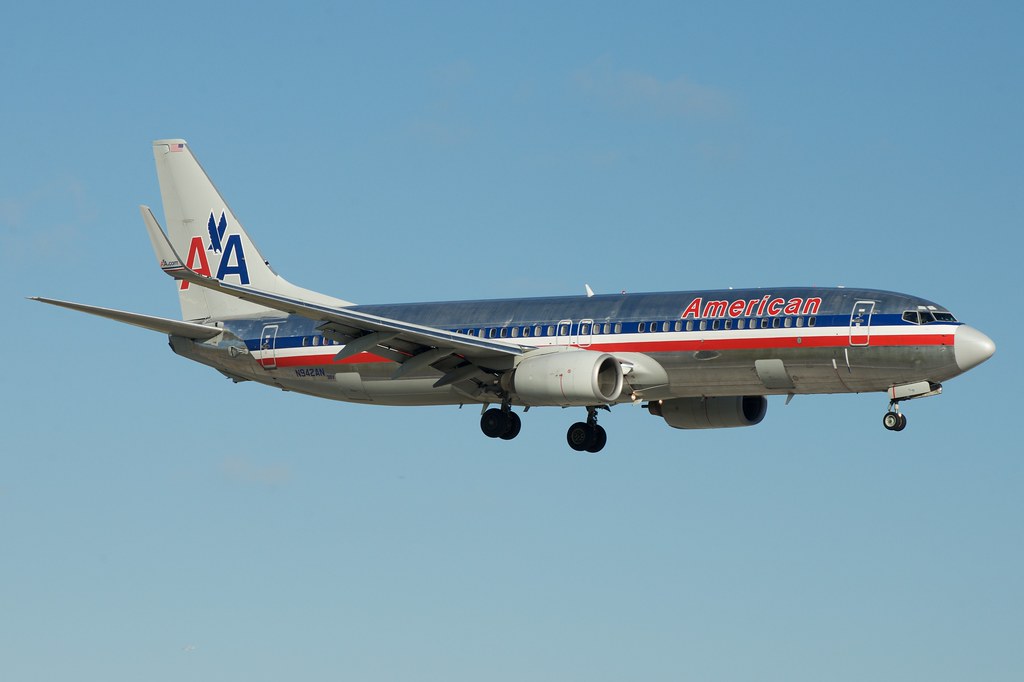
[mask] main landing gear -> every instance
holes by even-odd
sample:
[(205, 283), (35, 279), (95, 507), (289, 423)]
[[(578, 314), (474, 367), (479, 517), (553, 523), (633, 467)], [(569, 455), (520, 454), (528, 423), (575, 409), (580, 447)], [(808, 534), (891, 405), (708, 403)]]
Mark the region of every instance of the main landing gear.
[(907, 422), (906, 416), (901, 413), (899, 409), (899, 402), (894, 400), (890, 402), (889, 411), (883, 417), (883, 424), (886, 429), (892, 431), (901, 431), (906, 428)]
[(508, 440), (514, 439), (519, 434), (522, 425), (520, 417), (512, 411), (509, 405), (504, 405), (500, 408), (494, 408), (486, 410), (481, 417), (480, 425), (483, 432), (487, 437)]
[[(603, 449), (607, 441), (607, 432), (597, 424), (596, 407), (587, 407), (588, 414), (586, 422), (578, 422), (569, 427), (567, 434), (567, 441), (572, 450), (596, 453)], [(520, 432), (522, 424), (519, 415), (512, 411), (510, 404), (503, 404), (501, 408), (491, 408), (483, 412), (480, 421), (481, 431), (488, 437), (512, 441)]]
[(596, 453), (603, 449), (607, 441), (607, 435), (605, 429), (597, 424), (596, 407), (587, 407), (588, 415), (586, 422), (577, 422), (570, 426), (567, 432), (567, 441), (572, 450)]

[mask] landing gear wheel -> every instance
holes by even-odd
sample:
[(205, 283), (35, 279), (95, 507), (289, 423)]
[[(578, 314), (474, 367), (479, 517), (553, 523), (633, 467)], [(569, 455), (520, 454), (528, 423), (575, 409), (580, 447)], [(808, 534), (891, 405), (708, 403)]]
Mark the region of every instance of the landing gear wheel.
[(592, 432), (592, 441), (586, 449), (587, 452), (596, 453), (603, 449), (607, 442), (607, 434), (604, 428), (596, 424), (591, 428)]
[(899, 432), (906, 428), (907, 424), (907, 417), (901, 413), (898, 414), (899, 420), (899, 424), (892, 430)]
[(900, 430), (900, 426), (902, 423), (905, 427), (905, 418), (902, 418), (902, 415), (893, 411), (889, 411), (883, 417), (883, 424), (886, 429), (892, 431)]
[(504, 440), (513, 440), (520, 432), (522, 425), (520, 417), (516, 413), (509, 411), (506, 416), (507, 422), (507, 428), (499, 437)]
[(481, 417), (480, 424), (481, 430), (487, 437), (494, 438), (499, 438), (509, 430), (509, 421), (508, 414), (497, 408), (493, 408), (485, 411)]
[(567, 442), (572, 449), (580, 452), (586, 451), (591, 444), (593, 437), (593, 432), (590, 426), (583, 422), (578, 422), (571, 425), (567, 432)]

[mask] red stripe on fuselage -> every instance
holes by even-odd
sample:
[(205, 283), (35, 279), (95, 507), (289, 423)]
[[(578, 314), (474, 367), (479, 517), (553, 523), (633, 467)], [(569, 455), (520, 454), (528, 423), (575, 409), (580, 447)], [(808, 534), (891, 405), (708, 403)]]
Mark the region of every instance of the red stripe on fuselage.
[[(848, 334), (833, 336), (788, 336), (726, 339), (720, 338), (701, 340), (678, 340), (603, 344), (596, 343), (586, 347), (586, 349), (605, 352), (678, 352), (708, 350), (739, 350), (762, 349), (844, 347), (851, 346)], [(891, 347), (953, 345), (954, 334), (935, 334), (933, 335), (871, 335), (867, 346), (872, 348)], [(866, 346), (858, 344), (859, 349)]]
[[(620, 352), (659, 353), (697, 351), (716, 351), (761, 349), (851, 347), (848, 333), (839, 335), (825, 336), (787, 336), (744, 338), (718, 338), (702, 340), (680, 340), (597, 343), (581, 348), (587, 350), (615, 353)], [(857, 348), (871, 348), (925, 346), (953, 346), (954, 334), (947, 334), (907, 335), (871, 334), (868, 345), (851, 346)], [(369, 352), (364, 352), (335, 363), (333, 353), (324, 354), (276, 357), (277, 367), (387, 363), (392, 361)], [(270, 359), (265, 357), (263, 363)]]
[[(324, 365), (337, 365), (383, 363), (392, 361), (368, 352), (363, 352), (354, 356), (348, 357), (338, 362), (334, 361), (334, 353), (326, 354), (276, 357), (276, 366), (281, 367), (290, 367)], [(270, 358), (265, 355), (261, 361), (269, 362)]]

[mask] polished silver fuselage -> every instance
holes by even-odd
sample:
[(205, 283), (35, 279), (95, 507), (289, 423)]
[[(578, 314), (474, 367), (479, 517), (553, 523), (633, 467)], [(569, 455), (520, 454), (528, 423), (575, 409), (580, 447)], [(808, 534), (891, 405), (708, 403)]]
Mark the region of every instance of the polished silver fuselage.
[[(938, 384), (965, 371), (970, 360), (969, 342), (956, 343), (976, 332), (954, 320), (942, 306), (911, 296), (879, 290), (778, 288), (435, 303), (358, 306), (361, 311), (476, 336), (514, 341), (533, 350), (582, 349), (610, 353), (632, 368), (619, 402), (671, 399), (676, 397), (835, 393), (885, 391), (896, 385), (925, 381)], [(434, 387), (443, 373), (430, 367), (394, 379), (398, 362), (368, 351), (336, 362), (334, 357), (344, 346), (332, 340), (315, 322), (304, 317), (283, 315), (218, 321), (225, 333), (204, 343), (171, 336), (174, 352), (216, 368), (236, 380), (251, 380), (289, 390), (337, 400), (395, 405), (459, 404), (496, 401), (494, 383), (477, 379)], [(942, 319), (915, 323), (903, 319), (907, 312), (920, 310)], [(497, 366), (496, 375), (509, 368)]]

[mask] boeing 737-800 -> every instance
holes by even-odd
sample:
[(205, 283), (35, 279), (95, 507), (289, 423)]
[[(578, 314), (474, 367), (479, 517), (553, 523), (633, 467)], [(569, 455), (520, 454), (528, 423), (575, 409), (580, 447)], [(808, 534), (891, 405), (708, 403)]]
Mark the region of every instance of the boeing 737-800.
[(511, 440), (520, 432), (521, 418), (514, 409), (549, 406), (585, 408), (587, 418), (568, 427), (567, 441), (574, 450), (596, 452), (604, 447), (608, 435), (597, 423), (597, 411), (624, 403), (639, 403), (675, 429), (752, 426), (764, 419), (768, 396), (886, 391), (890, 403), (882, 424), (893, 432), (907, 426), (900, 402), (941, 393), (942, 383), (984, 362), (996, 349), (987, 335), (958, 321), (945, 307), (911, 295), (870, 289), (790, 287), (443, 302), (360, 305), (295, 286), (279, 276), (262, 256), (183, 140), (171, 139), (152, 143), (168, 232), (164, 232), (148, 207), (139, 207), (161, 269), (176, 280), (182, 321), (45, 298), (37, 300), (166, 333), (174, 352), (214, 368), (235, 381), (251, 381), (324, 398), (387, 405), (482, 405), (480, 427), (487, 437)]

